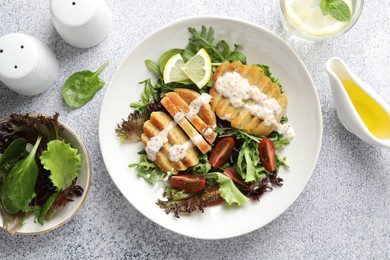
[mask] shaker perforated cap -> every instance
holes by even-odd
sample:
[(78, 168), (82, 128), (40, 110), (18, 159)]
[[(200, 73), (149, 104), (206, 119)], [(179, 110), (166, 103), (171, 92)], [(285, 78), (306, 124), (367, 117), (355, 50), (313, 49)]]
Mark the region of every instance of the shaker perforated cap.
[(25, 77), (33, 71), (34, 67), (37, 62), (39, 53), (38, 53), (34, 43), (30, 37), (24, 37), (23, 35), (15, 33), (11, 33), (0, 37), (0, 80), (5, 81), (9, 80), (18, 79)]
[(96, 0), (55, 0), (51, 2), (51, 8), (52, 14), (57, 18), (58, 22), (66, 26), (77, 27), (82, 26), (87, 24), (95, 14), (96, 6)]
[(53, 24), (61, 37), (68, 43), (76, 47), (83, 48), (88, 48), (96, 45), (103, 41), (108, 35), (111, 25), (111, 14), (106, 3), (102, 0), (51, 0), (51, 5), (50, 3)]
[(12, 90), (23, 95), (36, 95), (45, 91), (51, 87), (56, 79), (58, 74), (58, 62), (52, 51), (43, 43), (34, 37), (18, 33), (11, 33), (0, 37), (0, 80), (8, 87)]

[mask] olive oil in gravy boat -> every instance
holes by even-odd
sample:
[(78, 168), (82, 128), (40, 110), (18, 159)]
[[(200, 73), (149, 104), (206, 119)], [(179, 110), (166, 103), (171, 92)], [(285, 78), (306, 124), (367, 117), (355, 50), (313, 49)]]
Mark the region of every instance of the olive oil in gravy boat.
[(383, 99), (380, 95), (353, 73), (349, 69), (343, 61), (337, 57), (333, 57), (328, 60), (326, 64), (326, 70), (328, 74), (332, 93), (338, 116), (343, 126), (349, 131), (364, 141), (372, 145), (377, 146), (390, 148), (390, 107)]

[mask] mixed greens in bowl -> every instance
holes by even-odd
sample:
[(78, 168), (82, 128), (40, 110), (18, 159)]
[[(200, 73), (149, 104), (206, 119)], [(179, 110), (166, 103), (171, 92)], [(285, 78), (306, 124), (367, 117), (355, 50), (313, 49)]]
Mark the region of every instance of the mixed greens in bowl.
[(28, 234), (48, 231), (60, 226), (70, 219), (80, 208), (88, 194), (91, 177), (91, 167), (88, 152), (81, 139), (67, 126), (58, 120), (59, 113), (52, 116), (29, 114), (14, 114), (0, 122), (0, 202), (1, 216), (0, 223), (2, 227), (10, 233), (24, 233)]

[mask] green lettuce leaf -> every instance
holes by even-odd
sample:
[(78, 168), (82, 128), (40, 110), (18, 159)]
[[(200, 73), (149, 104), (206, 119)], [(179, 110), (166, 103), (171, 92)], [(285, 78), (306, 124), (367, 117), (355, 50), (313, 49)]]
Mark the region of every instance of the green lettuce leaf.
[(151, 161), (147, 158), (147, 157), (143, 150), (142, 152), (138, 153), (140, 154), (140, 161), (137, 163), (129, 164), (128, 167), (131, 168), (136, 168), (138, 175), (144, 179), (148, 182), (152, 184), (158, 182), (163, 181), (167, 174), (165, 173)]
[(49, 142), (47, 146), (47, 150), (43, 152), (40, 158), (41, 162), (46, 170), (50, 170), (51, 173), (49, 177), (57, 188), (58, 192), (64, 190), (71, 185), (74, 178), (78, 176), (78, 172), (81, 166), (81, 157), (77, 149), (72, 148), (69, 143), (68, 145), (62, 141), (58, 140), (54, 140)]
[(231, 179), (225, 175), (221, 173), (216, 172), (217, 177), (217, 182), (218, 182), (220, 186), (219, 190), (222, 197), (223, 198), (225, 199), (228, 204), (228, 205), (232, 205), (234, 203), (238, 204), (238, 206), (240, 206), (248, 202), (250, 200), (244, 195), (243, 195), (235, 185)]

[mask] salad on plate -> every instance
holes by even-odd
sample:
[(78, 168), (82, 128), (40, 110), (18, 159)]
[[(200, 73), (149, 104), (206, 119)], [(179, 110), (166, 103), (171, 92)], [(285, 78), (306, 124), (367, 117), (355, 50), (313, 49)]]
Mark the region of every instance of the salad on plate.
[(247, 64), (246, 56), (241, 52), (242, 46), (235, 43), (233, 49), (230, 44), (223, 40), (215, 41), (213, 28), (202, 26), (199, 31), (195, 28), (187, 28), (191, 36), (186, 48), (174, 48), (162, 53), (158, 62), (146, 60), (145, 64), (156, 77), (156, 83), (149, 79), (139, 82), (145, 86), (140, 101), (129, 104), (134, 110), (116, 126), (116, 134), (122, 142), (142, 142), (145, 149), (139, 152), (139, 161), (128, 166), (137, 170), (138, 175), (150, 183), (165, 182), (163, 197), (156, 202), (167, 214), (172, 213), (177, 217), (197, 211), (203, 212), (205, 208), (222, 203), (241, 206), (252, 200), (258, 201), (265, 192), (272, 191), (273, 187), (283, 185), (283, 180), (278, 174), (280, 166), (288, 168), (286, 159), (278, 154), (294, 137), (294, 132), (285, 115), (288, 101), (280, 82), (271, 72), (267, 65), (260, 64)]

